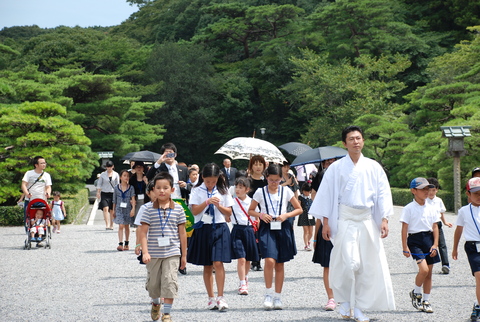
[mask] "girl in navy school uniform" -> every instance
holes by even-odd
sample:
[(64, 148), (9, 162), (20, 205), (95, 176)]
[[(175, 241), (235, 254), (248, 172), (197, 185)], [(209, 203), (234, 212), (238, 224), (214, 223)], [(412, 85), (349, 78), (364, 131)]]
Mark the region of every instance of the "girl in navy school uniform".
[(232, 250), (232, 259), (237, 259), (237, 271), (240, 282), (238, 294), (243, 295), (248, 295), (248, 273), (250, 269), (250, 261), (259, 261), (258, 249), (254, 232), (254, 227), (256, 228), (252, 219), (248, 213), (249, 208), (252, 200), (247, 194), (250, 188), (250, 180), (245, 177), (238, 177), (235, 182), (235, 190), (236, 196), (232, 210), (233, 217), (231, 221), (233, 225), (233, 228), (231, 232)]
[[(219, 167), (214, 163), (209, 163), (202, 169), (198, 184), (192, 190), (190, 195), (189, 204), (195, 217), (194, 231), (190, 239), (187, 255), (187, 262), (192, 264), (204, 266), (203, 277), (209, 300), (208, 305), (208, 309), (212, 310), (217, 309), (221, 311), (229, 309), (224, 297), (225, 272), (223, 263), (231, 263), (231, 252), (230, 231), (226, 223), (229, 219), (232, 212), (233, 200), (228, 191), (228, 185), (225, 177), (221, 172)], [(217, 299), (214, 295), (213, 282), (213, 269), (215, 269), (215, 279), (217, 286)]]
[[(301, 205), (295, 197), (293, 192), (288, 188), (280, 186), (282, 175), (281, 165), (276, 164), (270, 164), (265, 173), (268, 185), (262, 188), (257, 189), (253, 197), (249, 210), (249, 215), (260, 218), (259, 237), (260, 252), (265, 259), (264, 276), (266, 291), (264, 299), (264, 307), (266, 310), (275, 309), (279, 310), (283, 308), (281, 300), (281, 295), (284, 279), (284, 263), (292, 259), (297, 253), (292, 225), (288, 218), (296, 216), (302, 213)], [(294, 208), (293, 212), (287, 212), (287, 206), (289, 200)], [(275, 290), (271, 289), (275, 272)], [(261, 213), (256, 211), (257, 205), (261, 209)]]

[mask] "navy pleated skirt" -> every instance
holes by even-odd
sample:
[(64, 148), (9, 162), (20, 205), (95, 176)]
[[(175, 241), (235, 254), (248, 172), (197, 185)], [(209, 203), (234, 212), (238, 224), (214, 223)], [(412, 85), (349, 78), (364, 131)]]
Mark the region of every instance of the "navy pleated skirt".
[(189, 241), (187, 255), (187, 262), (192, 264), (206, 266), (213, 265), (214, 260), (226, 263), (231, 263), (231, 252), (230, 231), (226, 223), (217, 223), (214, 230), (212, 224), (204, 224), (201, 228), (195, 229)]
[(260, 253), (262, 254), (262, 258), (271, 258), (275, 259), (277, 263), (282, 263), (287, 262), (294, 258), (297, 252), (292, 225), (287, 219), (281, 223), (281, 230), (271, 230), (270, 225), (260, 220), (259, 235), (259, 243)]
[(256, 240), (252, 226), (240, 225), (234, 225), (231, 234), (231, 243), (232, 259), (244, 258), (248, 261), (259, 261), (259, 257), (257, 245)]
[(323, 226), (321, 225), (317, 235), (316, 238), (316, 247), (315, 247), (313, 256), (312, 261), (319, 264), (323, 267), (329, 267), (330, 259), (330, 255), (333, 248), (333, 245), (331, 241), (328, 241), (322, 238), (322, 228)]

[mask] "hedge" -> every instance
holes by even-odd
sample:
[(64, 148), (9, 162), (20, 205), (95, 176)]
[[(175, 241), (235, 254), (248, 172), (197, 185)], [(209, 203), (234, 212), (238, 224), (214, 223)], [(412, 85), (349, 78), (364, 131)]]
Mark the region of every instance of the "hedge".
[[(404, 206), (410, 203), (413, 199), (413, 195), (409, 189), (391, 188), (393, 201), (393, 205)], [(442, 190), (438, 190), (437, 196), (442, 199), (448, 212), (454, 212), (454, 194), (451, 192)], [(461, 200), (461, 205), (467, 205), (467, 198), (465, 194), (463, 194)]]
[[(68, 224), (73, 223), (75, 224), (84, 222), (87, 215), (89, 211), (89, 203), (88, 199), (89, 191), (88, 189), (83, 189), (75, 195), (62, 197), (63, 202), (64, 201), (67, 214), (67, 218), (61, 223)], [(0, 226), (23, 226), (23, 212), (24, 214), (23, 208), (16, 206), (4, 206), (0, 208)]]

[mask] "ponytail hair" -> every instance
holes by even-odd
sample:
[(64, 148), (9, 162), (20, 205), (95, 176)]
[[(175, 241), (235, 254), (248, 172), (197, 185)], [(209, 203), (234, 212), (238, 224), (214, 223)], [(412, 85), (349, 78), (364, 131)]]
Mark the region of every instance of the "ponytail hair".
[(267, 177), (271, 175), (277, 175), (282, 176), (282, 166), (278, 164), (276, 164), (271, 163), (268, 167), (265, 172), (265, 177)]
[(213, 163), (209, 163), (205, 165), (201, 171), (201, 175), (196, 186), (197, 187), (199, 186), (204, 182), (204, 178), (212, 177), (216, 177), (218, 178), (216, 186), (219, 192), (223, 195), (228, 193), (228, 187), (227, 180), (225, 176), (221, 171), (219, 166), (217, 164)]

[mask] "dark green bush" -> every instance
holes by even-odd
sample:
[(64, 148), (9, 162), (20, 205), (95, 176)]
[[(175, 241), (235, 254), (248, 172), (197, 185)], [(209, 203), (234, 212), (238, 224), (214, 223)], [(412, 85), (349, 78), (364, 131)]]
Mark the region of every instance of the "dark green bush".
[(5, 207), (0, 207), (0, 226), (22, 226), (24, 225), (23, 220), (24, 209), (18, 206), (3, 206)]
[[(392, 193), (393, 203), (395, 205), (401, 206), (405, 206), (413, 200), (413, 195), (409, 189), (391, 188)], [(454, 212), (454, 194), (451, 192), (443, 190), (438, 190), (437, 196), (442, 199), (448, 212)], [(462, 194), (461, 199), (462, 197), (462, 205), (467, 205), (467, 198), (465, 194)]]
[[(62, 223), (66, 224), (73, 223), (77, 223), (82, 222), (87, 214), (89, 209), (88, 194), (88, 189), (82, 189), (78, 194), (71, 196), (66, 196), (61, 198), (64, 202), (67, 213), (67, 217)], [(0, 226), (23, 226), (23, 208), (16, 206), (5, 206), (0, 208)]]

